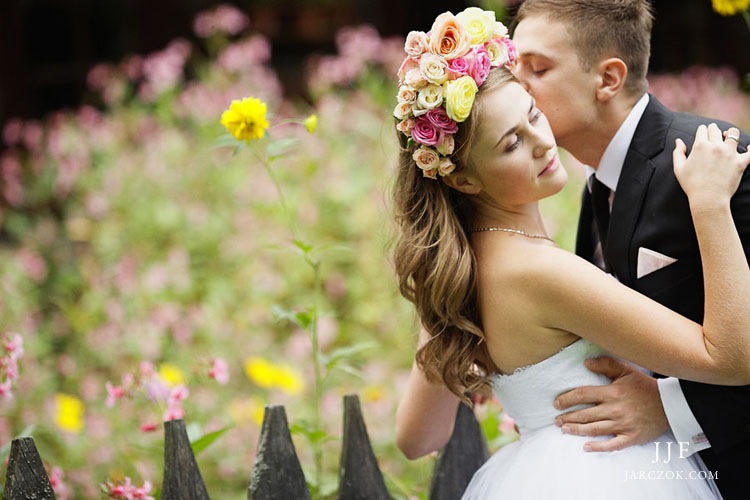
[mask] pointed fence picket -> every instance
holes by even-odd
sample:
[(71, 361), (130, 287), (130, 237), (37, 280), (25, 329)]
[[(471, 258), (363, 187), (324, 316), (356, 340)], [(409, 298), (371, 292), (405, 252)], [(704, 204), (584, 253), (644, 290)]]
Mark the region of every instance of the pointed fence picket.
[[(267, 406), (265, 412), (262, 428), (248, 490), (248, 500), (303, 500), (311, 498), (291, 437), (284, 406)], [(344, 399), (343, 440), (340, 460), (338, 500), (382, 500), (391, 498), (371, 446), (358, 397), (348, 394)], [(430, 500), (452, 500), (459, 499), (471, 477), (488, 457), (487, 445), (473, 411), (460, 404), (456, 417), (454, 430), (450, 441), (441, 451), (435, 465), (429, 496)], [(165, 421), (165, 445), (164, 472), (161, 495), (162, 500), (205, 500), (210, 499), (189, 441), (184, 420)], [(51, 500), (56, 498), (32, 437), (18, 437), (12, 442), (3, 495), (3, 500)]]

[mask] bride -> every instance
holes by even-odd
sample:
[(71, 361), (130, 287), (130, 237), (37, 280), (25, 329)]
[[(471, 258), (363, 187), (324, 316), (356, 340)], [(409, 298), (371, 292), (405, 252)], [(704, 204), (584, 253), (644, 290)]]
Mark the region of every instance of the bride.
[(563, 434), (553, 423), (558, 411), (551, 405), (556, 396), (576, 386), (607, 384), (609, 380), (586, 369), (584, 359), (608, 353), (666, 375), (713, 384), (744, 385), (750, 381), (750, 271), (728, 206), (750, 157), (736, 152), (736, 129), (726, 130), (727, 140), (716, 125), (699, 127), (691, 154), (678, 138), (673, 153), (675, 174), (688, 197), (702, 255), (705, 280), (705, 318), (702, 327), (626, 287), (585, 260), (561, 249), (547, 235), (537, 202), (560, 191), (567, 180), (548, 121), (509, 70), (516, 54), (504, 28), (490, 12), (470, 7), (458, 15), (440, 14), (429, 33), (410, 32), (406, 44), (407, 57), (401, 68), (396, 116), (402, 154), (393, 184), (395, 216), (399, 231), (393, 255), (401, 293), (414, 304), (423, 326), (415, 364), (397, 415), (397, 444), (408, 457), (414, 458), (439, 448), (447, 441), (459, 399), (471, 403), (467, 394), (492, 391), (519, 426), (522, 439), (501, 449), (476, 473), (463, 498), (585, 499), (590, 498), (655, 499), (721, 498), (714, 483), (697, 454), (685, 457), (669, 432), (652, 442), (610, 453), (587, 453), (583, 437)]

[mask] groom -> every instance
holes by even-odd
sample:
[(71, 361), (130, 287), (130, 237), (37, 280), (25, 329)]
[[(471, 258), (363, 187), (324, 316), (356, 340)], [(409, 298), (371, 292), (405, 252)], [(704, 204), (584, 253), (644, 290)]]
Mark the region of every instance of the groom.
[[(700, 256), (687, 200), (673, 174), (672, 151), (678, 136), (691, 148), (697, 126), (715, 121), (724, 132), (731, 124), (670, 111), (646, 92), (652, 18), (648, 0), (526, 0), (520, 7), (515, 21), (514, 40), (520, 56), (516, 74), (548, 117), (558, 143), (591, 169), (582, 205), (576, 252), (609, 272), (625, 284), (699, 323), (703, 318), (703, 284)], [(591, 369), (615, 379), (610, 386), (579, 388), (560, 396), (555, 404), (561, 411), (584, 402), (595, 406), (561, 415), (557, 422), (565, 433), (593, 436), (614, 435), (613, 439), (591, 442), (594, 452), (618, 449), (658, 437), (669, 427), (688, 454), (699, 451), (709, 471), (717, 476), (717, 483), (725, 499), (746, 499), (750, 490), (746, 477), (750, 468), (750, 387), (720, 387), (669, 378), (656, 379), (610, 357), (588, 362)], [(750, 179), (747, 173), (732, 201), (733, 216), (746, 250), (750, 254)], [(745, 132), (735, 139), (740, 150), (747, 148), (750, 137)]]

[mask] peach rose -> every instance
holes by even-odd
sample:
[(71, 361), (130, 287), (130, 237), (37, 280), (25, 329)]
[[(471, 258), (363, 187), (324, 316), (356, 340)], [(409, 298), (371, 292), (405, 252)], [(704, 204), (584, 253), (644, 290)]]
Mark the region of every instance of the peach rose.
[(407, 55), (411, 58), (416, 59), (427, 51), (428, 41), (427, 36), (424, 32), (418, 31), (411, 31), (407, 36), (404, 49)]
[(448, 60), (464, 55), (470, 48), (470, 39), (469, 34), (460, 22), (459, 23), (451, 12), (446, 12), (441, 14), (436, 18), (428, 35), (429, 39), (429, 50), (434, 54), (440, 55), (444, 57)]
[(443, 157), (445, 158), (441, 158), (438, 167), (438, 172), (441, 176), (445, 176), (451, 174), (455, 169), (455, 165), (449, 158)]
[(418, 167), (424, 171), (437, 171), (440, 160), (439, 156), (436, 150), (429, 147), (421, 146), (413, 153), (413, 157)]

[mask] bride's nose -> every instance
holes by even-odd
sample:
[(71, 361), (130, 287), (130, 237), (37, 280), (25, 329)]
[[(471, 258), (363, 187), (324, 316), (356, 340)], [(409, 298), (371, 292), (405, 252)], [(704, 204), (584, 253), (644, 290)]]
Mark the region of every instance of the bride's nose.
[(546, 155), (549, 150), (555, 146), (555, 142), (553, 138), (550, 134), (546, 134), (539, 131), (535, 133), (535, 142), (533, 150), (535, 157), (541, 157)]

